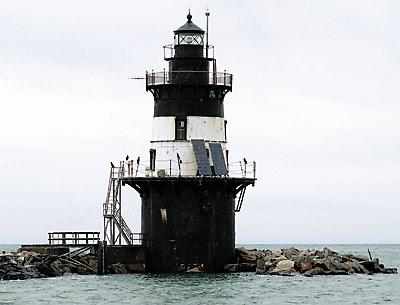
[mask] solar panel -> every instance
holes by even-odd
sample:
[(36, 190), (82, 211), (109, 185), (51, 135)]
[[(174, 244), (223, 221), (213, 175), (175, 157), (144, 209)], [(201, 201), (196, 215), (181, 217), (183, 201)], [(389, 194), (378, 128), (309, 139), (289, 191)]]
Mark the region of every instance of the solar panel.
[(199, 172), (200, 175), (207, 176), (211, 176), (212, 174), (208, 158), (204, 141), (204, 139), (192, 139), (191, 141), (194, 151), (197, 164)]
[(215, 170), (215, 174), (219, 176), (226, 176), (228, 173), (222, 148), (220, 143), (209, 143), (210, 150), (213, 162), (214, 170)]

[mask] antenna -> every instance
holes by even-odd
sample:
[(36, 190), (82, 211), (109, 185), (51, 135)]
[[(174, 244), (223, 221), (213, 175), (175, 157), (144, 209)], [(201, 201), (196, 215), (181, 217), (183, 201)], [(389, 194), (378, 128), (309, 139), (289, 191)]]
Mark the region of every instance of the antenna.
[(209, 34), (209, 21), (210, 11), (208, 7), (208, 5), (207, 5), (205, 13), (206, 17), (206, 58), (208, 58), (208, 50), (209, 46), (208, 42)]

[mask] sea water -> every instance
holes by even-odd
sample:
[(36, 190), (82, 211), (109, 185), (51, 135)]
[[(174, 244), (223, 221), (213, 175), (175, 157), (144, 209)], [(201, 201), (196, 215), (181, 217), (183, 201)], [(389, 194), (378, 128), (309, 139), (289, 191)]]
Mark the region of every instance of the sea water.
[[(345, 276), (318, 276), (309, 278), (301, 276), (287, 277), (260, 275), (250, 273), (216, 274), (181, 274), (177, 275), (159, 274), (133, 274), (100, 276), (92, 275), (88, 276), (72, 275), (54, 278), (34, 279), (19, 281), (0, 281), (0, 304), (139, 304), (321, 304), (400, 304), (400, 275), (386, 275), (382, 274), (368, 275), (357, 274)], [(327, 245), (338, 252), (368, 255), (367, 248), (371, 251), (373, 257), (379, 257), (381, 262), (387, 267), (400, 267), (400, 245), (359, 245)], [(294, 246), (300, 249), (322, 249), (325, 245), (243, 245), (247, 248), (268, 249), (279, 249), (290, 246)], [(0, 245), (0, 250), (14, 251), (18, 246)]]

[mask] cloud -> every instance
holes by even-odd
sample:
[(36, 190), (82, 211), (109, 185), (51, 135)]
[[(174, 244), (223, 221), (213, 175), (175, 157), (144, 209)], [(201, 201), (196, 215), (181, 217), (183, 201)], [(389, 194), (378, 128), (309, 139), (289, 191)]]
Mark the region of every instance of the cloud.
[[(241, 242), (397, 242), (399, 199), (399, 98), (398, 81), (400, 77), (398, 2), (394, 1), (268, 1), (238, 2), (216, 1), (211, 5), (210, 40), (214, 45), (219, 69), (234, 73), (233, 90), (225, 99), (225, 114), (228, 121), (228, 140), (232, 160), (244, 157), (257, 160), (258, 179), (256, 186), (247, 192), (243, 209), (237, 217), (237, 239)], [(25, 242), (43, 242), (49, 230), (102, 230), (101, 205), (105, 196), (109, 161), (122, 159), (125, 154), (147, 156), (151, 134), (153, 98), (145, 89), (143, 81), (127, 80), (132, 76), (143, 76), (146, 70), (160, 70), (167, 66), (163, 59), (162, 46), (173, 42), (172, 31), (185, 21), (187, 2), (146, 1), (139, 6), (130, 1), (86, 1), (45, 1), (29, 6), (23, 1), (3, 1), (0, 16), (0, 85), (0, 105), (3, 113), (0, 122), (0, 182), (3, 188), (0, 206), (8, 212), (0, 225), (0, 243)], [(139, 198), (127, 190), (126, 216), (138, 228)], [(194, 22), (204, 28), (204, 3), (191, 3)]]

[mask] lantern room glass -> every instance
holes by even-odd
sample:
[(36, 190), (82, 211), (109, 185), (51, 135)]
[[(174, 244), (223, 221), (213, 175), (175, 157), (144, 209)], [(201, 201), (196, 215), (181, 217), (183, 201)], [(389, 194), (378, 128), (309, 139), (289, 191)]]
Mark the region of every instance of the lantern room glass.
[(204, 43), (204, 36), (203, 34), (191, 33), (180, 33), (176, 35), (175, 36), (175, 45), (203, 45)]

